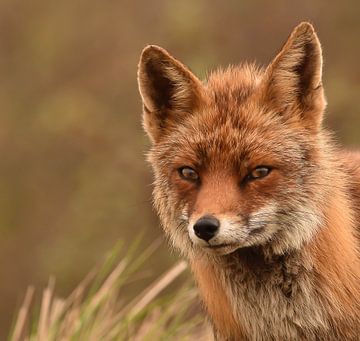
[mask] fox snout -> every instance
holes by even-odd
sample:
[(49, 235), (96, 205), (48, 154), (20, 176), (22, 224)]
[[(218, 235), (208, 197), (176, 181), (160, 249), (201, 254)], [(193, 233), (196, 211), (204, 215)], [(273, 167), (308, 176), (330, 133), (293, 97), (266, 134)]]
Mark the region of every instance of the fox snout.
[(193, 227), (194, 232), (197, 237), (207, 242), (211, 239), (218, 233), (220, 225), (220, 221), (216, 218), (215, 217), (210, 215), (206, 215), (197, 220)]
[(241, 247), (246, 247), (263, 243), (270, 239), (273, 234), (282, 226), (286, 223), (285, 221), (286, 217), (278, 216), (276, 212), (278, 211), (278, 205), (274, 202), (270, 201), (262, 207), (250, 213), (241, 212), (240, 205), (237, 210), (232, 211), (228, 210), (216, 213), (205, 213), (214, 211), (204, 210), (206, 212), (201, 214), (197, 211), (189, 216), (187, 229), (188, 235), (194, 247), (199, 248), (210, 253), (223, 254), (227, 254)]

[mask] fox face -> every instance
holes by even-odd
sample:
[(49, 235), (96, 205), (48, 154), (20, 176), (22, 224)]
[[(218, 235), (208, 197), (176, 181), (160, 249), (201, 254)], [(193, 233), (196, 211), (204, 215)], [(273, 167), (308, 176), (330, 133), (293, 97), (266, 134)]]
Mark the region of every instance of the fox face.
[(321, 156), (328, 139), (321, 127), (322, 116), (326, 104), (321, 80), (322, 60), (320, 43), (311, 25), (303, 22), (294, 30), (281, 50), (268, 67), (262, 68), (246, 64), (214, 72), (203, 83), (183, 65), (160, 47), (150, 46), (144, 49), (139, 66), (138, 78), (144, 113), (143, 119), (144, 127), (152, 142), (149, 159), (154, 171), (154, 203), (165, 231), (175, 245), (186, 254), (205, 253), (213, 256), (230, 254), (239, 248), (265, 246), (280, 254), (291, 248), (299, 248), (310, 238), (323, 222), (321, 203), (326, 202), (326, 188), (321, 186), (324, 182), (324, 170), (327, 166)]

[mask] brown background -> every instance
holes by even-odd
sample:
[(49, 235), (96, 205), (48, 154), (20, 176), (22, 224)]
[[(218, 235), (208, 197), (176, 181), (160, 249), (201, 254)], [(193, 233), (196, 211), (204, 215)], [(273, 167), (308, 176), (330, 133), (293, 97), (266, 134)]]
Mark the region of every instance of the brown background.
[[(293, 27), (304, 19), (314, 23), (323, 45), (325, 62), (324, 83), (329, 103), (326, 124), (336, 131), (339, 142), (351, 147), (360, 146), (360, 43), (360, 6), (358, 1), (329, 2), (325, 1), (190, 1), (158, 1), (32, 0), (0, 0), (0, 277), (0, 337), (6, 334), (15, 309), (20, 303), (27, 285), (45, 286), (50, 274), (56, 276), (58, 293), (66, 295), (89, 270), (120, 237), (129, 243), (142, 231), (146, 231), (143, 245), (149, 244), (161, 232), (150, 205), (151, 173), (143, 158), (149, 144), (140, 124), (141, 107), (137, 90), (136, 71), (139, 54), (146, 44), (153, 43), (165, 47), (201, 77), (210, 69), (219, 65), (235, 64), (244, 59), (267, 63), (283, 43)], [(174, 258), (164, 246), (152, 261), (154, 273), (166, 267)]]

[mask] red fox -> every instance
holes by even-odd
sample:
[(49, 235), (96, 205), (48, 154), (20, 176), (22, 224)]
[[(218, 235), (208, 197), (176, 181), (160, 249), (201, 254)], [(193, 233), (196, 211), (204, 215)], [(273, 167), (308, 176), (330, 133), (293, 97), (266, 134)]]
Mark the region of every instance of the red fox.
[(162, 48), (152, 45), (145, 48), (142, 53), (138, 73), (139, 88), (143, 103), (143, 125), (152, 142), (149, 159), (154, 171), (154, 203), (165, 231), (171, 241), (188, 259), (214, 330), (215, 339), (221, 340), (360, 340), (360, 153), (341, 151), (321, 123), (326, 104), (322, 82), (322, 50), (312, 24), (302, 23), (297, 26), (273, 61), (264, 69), (251, 64), (244, 64), (211, 73), (206, 81), (202, 82), (182, 64)]

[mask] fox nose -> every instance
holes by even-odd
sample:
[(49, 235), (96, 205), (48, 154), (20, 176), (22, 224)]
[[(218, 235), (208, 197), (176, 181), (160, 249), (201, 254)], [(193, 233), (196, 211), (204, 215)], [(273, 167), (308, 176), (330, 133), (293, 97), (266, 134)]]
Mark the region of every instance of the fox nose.
[(220, 224), (219, 220), (212, 216), (203, 216), (194, 224), (193, 228), (196, 236), (201, 239), (208, 241), (214, 237), (217, 234)]

